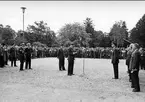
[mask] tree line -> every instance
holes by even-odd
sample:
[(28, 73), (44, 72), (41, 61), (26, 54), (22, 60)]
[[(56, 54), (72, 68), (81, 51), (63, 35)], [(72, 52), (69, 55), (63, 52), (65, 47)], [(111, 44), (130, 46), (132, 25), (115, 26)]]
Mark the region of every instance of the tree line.
[(127, 47), (129, 43), (126, 40), (133, 42), (139, 43), (141, 46), (145, 47), (145, 15), (143, 15), (143, 16), (137, 23), (134, 28), (129, 31), (128, 31), (127, 27), (126, 22), (121, 20), (115, 22), (110, 30), (111, 31), (107, 33), (100, 30), (99, 31), (95, 30), (93, 21), (91, 18), (87, 18), (82, 22), (84, 23), (77, 22), (65, 24), (66, 25), (62, 26), (57, 34), (52, 30), (48, 26), (44, 21), (35, 21), (34, 24), (28, 26), (26, 30), (26, 31), (19, 30), (17, 33), (15, 30), (13, 30), (9, 25), (3, 26), (1, 23), (0, 26), (0, 43), (4, 43), (8, 45), (12, 45), (14, 44), (18, 45), (23, 42), (26, 43), (28, 42), (32, 44), (41, 45), (51, 47), (56, 47), (62, 45), (67, 47), (71, 43), (78, 47), (93, 47), (91, 48), (100, 47), (111, 47), (111, 41), (116, 42), (117, 46), (120, 47)]

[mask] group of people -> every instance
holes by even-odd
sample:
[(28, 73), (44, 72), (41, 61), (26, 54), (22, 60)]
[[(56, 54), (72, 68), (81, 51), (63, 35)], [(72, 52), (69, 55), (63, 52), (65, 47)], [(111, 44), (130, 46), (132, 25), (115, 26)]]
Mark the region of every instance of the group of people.
[[(133, 88), (133, 92), (140, 92), (139, 77), (140, 64), (141, 60), (142, 48), (140, 48), (140, 46), (136, 43), (132, 43), (127, 49), (126, 66), (127, 64), (128, 72), (127, 70), (129, 77), (129, 82), (131, 82), (131, 88)], [(114, 70), (114, 78), (112, 79), (117, 79), (119, 78), (118, 71), (118, 67), (119, 59), (118, 52), (119, 52), (117, 48), (116, 47), (115, 43), (112, 43), (113, 50), (112, 57), (112, 62)]]
[(18, 49), (15, 45), (14, 45), (9, 48), (4, 44), (2, 46), (0, 43), (0, 67), (2, 67), (2, 68), (6, 66), (7, 64), (8, 66), (8, 60), (12, 61), (11, 62), (11, 67), (17, 67), (16, 61), (19, 59), (20, 63), (20, 71), (23, 71), (24, 70), (23, 66), (24, 68), (24, 62), (26, 62), (25, 67), (25, 69), (32, 69), (31, 66), (31, 59), (33, 50), (30, 43), (26, 43), (28, 44), (26, 46), (23, 42), (19, 47)]
[[(68, 76), (75, 75), (73, 74), (73, 70), (74, 64), (75, 56), (77, 52), (75, 52), (73, 44), (71, 44), (68, 50)], [(57, 56), (59, 60), (59, 69), (60, 71), (65, 70), (64, 63), (65, 65), (65, 57), (63, 49), (62, 45), (58, 51)]]
[[(23, 42), (18, 48), (14, 45), (8, 49), (6, 45), (5, 44), (1, 45), (0, 43), (0, 67), (5, 67), (3, 66), (8, 65), (8, 60), (12, 61), (11, 62), (11, 67), (17, 67), (17, 66), (16, 62), (18, 58), (20, 62), (20, 71), (23, 71), (24, 69), (24, 61), (25, 63), (25, 69), (32, 69), (31, 66), (31, 60), (33, 57), (34, 52), (38, 51), (32, 47), (30, 43), (27, 43), (26, 46)], [(133, 90), (133, 92), (138, 92), (140, 91), (139, 78), (139, 70), (141, 65), (141, 69), (145, 69), (144, 58), (145, 60), (145, 54), (142, 48), (141, 49), (137, 43), (132, 43), (126, 50), (126, 63), (128, 70), (127, 70), (129, 77), (129, 82), (131, 82), (131, 88), (135, 88)], [(120, 56), (120, 49), (116, 47), (116, 43), (112, 43), (111, 58), (113, 66), (114, 72), (114, 78), (112, 79), (118, 79), (119, 77), (118, 67)], [(73, 70), (75, 57), (77, 56), (78, 52), (75, 48), (73, 44), (72, 44), (68, 47), (67, 51), (68, 65), (68, 76), (74, 75)], [(59, 60), (59, 70), (61, 71), (65, 71), (65, 56), (66, 58), (64, 47), (62, 46), (58, 49), (57, 50), (57, 57)], [(81, 56), (84, 57), (87, 55), (85, 47), (80, 50), (82, 51)]]

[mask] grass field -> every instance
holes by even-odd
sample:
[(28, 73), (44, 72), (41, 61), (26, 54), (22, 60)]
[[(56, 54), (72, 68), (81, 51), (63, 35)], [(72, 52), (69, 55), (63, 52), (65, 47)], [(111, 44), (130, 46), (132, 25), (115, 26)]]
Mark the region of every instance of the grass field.
[[(33, 59), (32, 62), (32, 66), (33, 70), (27, 70), (19, 72), (19, 67), (10, 67), (8, 66), (5, 68), (0, 68), (0, 102), (145, 102), (145, 72), (144, 70), (140, 70), (140, 82), (141, 92), (137, 93), (133, 93), (131, 88), (130, 87), (130, 83), (128, 80), (127, 68), (125, 64), (125, 60), (120, 60), (119, 67), (119, 79), (117, 80), (112, 79), (113, 77), (113, 68), (110, 59), (85, 59), (85, 66), (84, 64), (85, 73), (83, 76), (83, 60), (78, 58), (76, 58), (74, 68), (74, 76), (67, 76), (67, 71), (59, 71), (58, 68), (58, 59), (56, 58), (44, 58), (42, 59)], [(67, 70), (67, 58), (65, 61), (65, 66)], [(17, 65), (19, 66), (19, 62), (17, 62)]]

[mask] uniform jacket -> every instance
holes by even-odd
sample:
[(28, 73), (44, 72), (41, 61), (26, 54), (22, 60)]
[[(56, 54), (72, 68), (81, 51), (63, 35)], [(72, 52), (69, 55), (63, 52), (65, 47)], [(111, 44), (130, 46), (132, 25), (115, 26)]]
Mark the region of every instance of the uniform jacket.
[(75, 55), (73, 49), (74, 48), (69, 48), (68, 51), (68, 61), (74, 61), (75, 57)]
[(115, 48), (112, 53), (112, 62), (111, 60), (112, 64), (118, 64), (119, 62), (119, 50)]
[(25, 48), (25, 56), (27, 57), (31, 57), (32, 52), (33, 52), (32, 48)]

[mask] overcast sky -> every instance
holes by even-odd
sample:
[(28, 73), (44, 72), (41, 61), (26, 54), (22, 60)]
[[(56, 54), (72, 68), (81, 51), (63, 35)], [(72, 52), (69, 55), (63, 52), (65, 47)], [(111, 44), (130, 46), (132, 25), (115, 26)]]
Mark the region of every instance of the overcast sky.
[(115, 22), (116, 21), (122, 20), (126, 21), (127, 25), (127, 28), (130, 30), (134, 27), (137, 22), (145, 13), (145, 1), (0, 1), (0, 24), (6, 25), (10, 25), (15, 31), (22, 29), (23, 25), (22, 20), (23, 20), (22, 15), (22, 9), (21, 11), (20, 7), (24, 6), (27, 8), (25, 14), (25, 30), (28, 25), (28, 24), (32, 24), (35, 22), (33, 21), (38, 21), (42, 20), (47, 23), (50, 28), (56, 32), (65, 24), (68, 23), (78, 22), (83, 23), (87, 16), (88, 17), (92, 18), (93, 22), (95, 26), (95, 30), (101, 30), (104, 32), (109, 32), (111, 27)]

